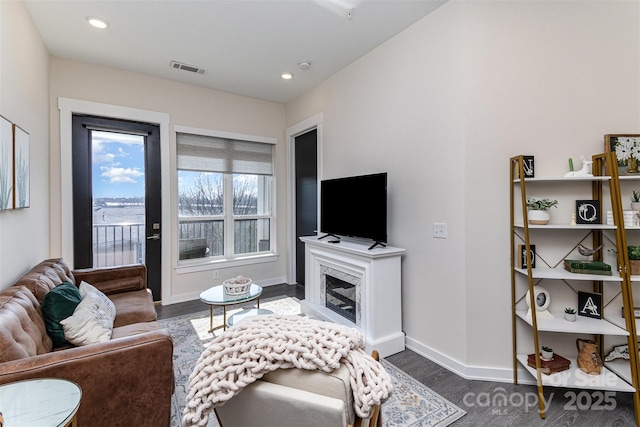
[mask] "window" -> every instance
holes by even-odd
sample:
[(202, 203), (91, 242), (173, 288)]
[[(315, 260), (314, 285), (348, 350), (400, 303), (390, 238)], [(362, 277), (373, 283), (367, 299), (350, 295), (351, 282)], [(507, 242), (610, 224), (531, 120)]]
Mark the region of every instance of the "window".
[(273, 144), (183, 132), (177, 132), (178, 202), (178, 213), (179, 259), (212, 259), (229, 260), (272, 252), (272, 239), (275, 223), (272, 212)]

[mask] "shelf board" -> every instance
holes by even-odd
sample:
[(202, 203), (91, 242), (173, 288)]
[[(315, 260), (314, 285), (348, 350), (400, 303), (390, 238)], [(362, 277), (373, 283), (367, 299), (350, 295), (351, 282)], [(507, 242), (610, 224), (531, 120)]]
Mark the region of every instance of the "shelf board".
[[(563, 387), (567, 388), (588, 389), (623, 392), (635, 392), (635, 388), (607, 367), (611, 364), (605, 364), (600, 375), (590, 375), (585, 373), (578, 368), (575, 358), (568, 358), (571, 362), (571, 367), (567, 370), (549, 375), (541, 374), (543, 386)], [(537, 377), (536, 369), (528, 366), (526, 354), (518, 354), (517, 359), (522, 366), (535, 378)]]
[[(588, 177), (551, 177), (529, 178), (524, 179), (527, 183), (532, 182), (542, 182), (540, 183), (549, 182), (586, 182), (603, 181), (607, 181), (612, 178), (609, 176), (592, 176)], [(514, 183), (519, 183), (522, 181), (519, 179), (514, 179)], [(621, 180), (624, 177), (620, 177)], [(634, 177), (628, 177), (631, 178), (636, 178)]]
[[(608, 317), (607, 320), (613, 324), (621, 328), (626, 329), (626, 323), (625, 319), (621, 316), (618, 317), (618, 316), (620, 312), (618, 310), (618, 315), (614, 315), (613, 317)], [(636, 327), (636, 331), (640, 330), (640, 318), (635, 318)]]
[[(553, 268), (545, 267), (536, 267), (532, 269), (532, 277), (535, 279), (547, 279), (568, 280), (591, 281), (618, 282), (622, 282), (622, 279), (617, 271), (613, 271), (611, 276), (592, 274), (586, 274), (572, 273), (564, 269), (564, 267)], [(527, 269), (514, 268), (514, 270), (519, 273), (526, 276), (528, 273)]]
[[(537, 318), (538, 331), (570, 333), (583, 334), (597, 334), (623, 336), (628, 336), (629, 332), (617, 325), (606, 320), (590, 318), (582, 316), (577, 316), (576, 322), (571, 322), (564, 320), (563, 312), (552, 312), (553, 318)], [(519, 310), (516, 311), (517, 316), (532, 326), (532, 319), (526, 316), (528, 310)]]
[(617, 359), (610, 362), (605, 362), (605, 367), (616, 374), (618, 376), (625, 380), (627, 383), (632, 384), (632, 378), (630, 366), (628, 360), (622, 359)]
[[(606, 224), (582, 224), (572, 225), (565, 223), (550, 223), (546, 225), (539, 225), (529, 224), (528, 227), (530, 229), (556, 229), (577, 230), (615, 230), (617, 226)], [(513, 227), (520, 228), (524, 228), (524, 222), (516, 222)], [(639, 229), (640, 227), (635, 227)]]

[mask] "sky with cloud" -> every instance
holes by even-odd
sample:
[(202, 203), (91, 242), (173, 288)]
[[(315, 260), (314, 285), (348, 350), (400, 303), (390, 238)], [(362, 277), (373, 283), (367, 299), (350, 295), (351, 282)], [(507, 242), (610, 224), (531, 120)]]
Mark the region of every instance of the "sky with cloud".
[(144, 140), (143, 136), (97, 131), (92, 131), (92, 165), (93, 195), (94, 199), (110, 197), (139, 197), (144, 196)]

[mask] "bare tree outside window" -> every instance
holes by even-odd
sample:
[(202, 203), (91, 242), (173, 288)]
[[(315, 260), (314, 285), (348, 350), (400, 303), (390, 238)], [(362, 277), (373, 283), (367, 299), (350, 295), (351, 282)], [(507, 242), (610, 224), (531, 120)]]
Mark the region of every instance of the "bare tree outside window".
[[(221, 173), (179, 171), (179, 221), (180, 259), (199, 258), (225, 255), (225, 221), (233, 221), (233, 254), (246, 254), (270, 250), (269, 225), (270, 206), (269, 199), (270, 177), (256, 175), (240, 174), (229, 175), (232, 179), (231, 197), (225, 196), (225, 175)], [(232, 204), (229, 216), (225, 216), (224, 204), (227, 199)]]

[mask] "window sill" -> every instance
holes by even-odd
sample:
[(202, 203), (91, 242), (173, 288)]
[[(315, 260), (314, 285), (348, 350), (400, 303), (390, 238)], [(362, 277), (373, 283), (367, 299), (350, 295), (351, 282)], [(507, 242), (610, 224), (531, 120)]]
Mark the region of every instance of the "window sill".
[(210, 259), (204, 258), (185, 261), (180, 261), (179, 265), (175, 267), (176, 274), (185, 274), (209, 270), (255, 264), (271, 262), (276, 262), (279, 254), (271, 253), (264, 254), (254, 255), (232, 259)]

